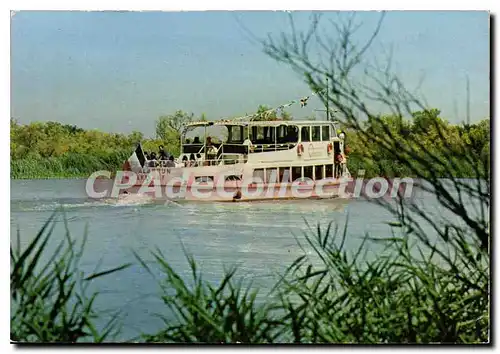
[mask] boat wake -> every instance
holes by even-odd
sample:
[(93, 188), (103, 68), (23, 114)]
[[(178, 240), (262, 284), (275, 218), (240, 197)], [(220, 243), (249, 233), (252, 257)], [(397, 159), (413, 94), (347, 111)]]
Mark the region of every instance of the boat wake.
[(150, 196), (142, 194), (127, 194), (119, 196), (118, 198), (110, 198), (103, 201), (107, 205), (115, 206), (119, 207), (124, 206), (137, 206), (141, 205), (150, 204), (154, 202), (154, 198)]
[(11, 211), (30, 212), (54, 211), (61, 208), (67, 210), (101, 208), (134, 206), (138, 206), (150, 204), (154, 201), (152, 198), (142, 195), (129, 195), (129, 196), (117, 198), (101, 199), (74, 198), (44, 200), (21, 200), (11, 201)]

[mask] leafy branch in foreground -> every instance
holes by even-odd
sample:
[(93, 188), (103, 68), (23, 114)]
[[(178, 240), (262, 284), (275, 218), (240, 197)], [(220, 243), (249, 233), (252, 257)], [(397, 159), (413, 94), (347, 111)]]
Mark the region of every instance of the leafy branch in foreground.
[[(388, 156), (410, 176), (418, 178), (413, 187), (426, 195), (426, 200), (435, 199), (440, 207), (435, 214), (416, 198), (408, 200), (400, 194), (394, 201), (381, 198), (369, 200), (384, 207), (397, 217), (405, 237), (416, 240), (423, 254), (431, 254), (442, 264), (437, 273), (435, 266), (425, 268), (426, 272), (413, 268), (417, 264), (413, 258), (407, 258), (406, 265), (420, 281), (413, 284), (415, 293), (420, 294), (422, 281), (429, 286), (434, 286), (438, 276), (451, 283), (443, 288), (435, 288), (436, 296), (442, 291), (448, 296), (461, 294), (463, 302), (481, 299), (476, 309), (487, 310), (489, 301), (489, 256), (490, 234), (489, 230), (490, 184), (489, 124), (483, 122), (477, 126), (467, 124), (451, 129), (439, 116), (439, 112), (428, 107), (424, 100), (409, 91), (402, 80), (392, 69), (392, 56), (389, 56), (385, 65), (369, 61), (367, 51), (373, 44), (383, 23), (384, 12), (375, 29), (364, 43), (358, 43), (355, 34), (360, 25), (355, 23), (354, 15), (343, 18), (341, 14), (337, 21), (331, 21), (328, 29), (322, 25), (320, 16), (315, 16), (309, 30), (304, 33), (296, 30), (291, 15), (291, 34), (282, 34), (277, 41), (271, 37), (261, 41), (265, 52), (274, 59), (285, 64), (302, 75), (309, 86), (318, 93), (321, 99), (340, 114), (338, 118), (344, 126), (354, 132), (361, 145), (370, 146), (376, 151)], [(480, 316), (470, 320), (489, 324), (489, 317), (482, 311)], [(424, 144), (421, 135), (422, 131), (432, 137), (432, 143)], [(447, 330), (450, 338), (455, 338), (456, 328)], [(379, 114), (380, 110), (392, 113), (390, 119)], [(434, 311), (440, 312), (439, 303), (433, 300)], [(446, 293), (450, 287), (457, 289), (458, 293)], [(331, 82), (328, 91), (326, 84), (327, 79)], [(440, 328), (450, 323), (441, 323)], [(465, 180), (461, 176), (466, 176), (471, 179)]]
[(79, 270), (79, 263), (83, 254), (87, 236), (86, 231), (80, 245), (71, 239), (66, 225), (66, 237), (59, 242), (54, 251), (50, 255), (49, 242), (54, 232), (56, 214), (54, 213), (24, 250), (21, 249), (21, 238), (18, 230), (16, 244), (10, 246), (11, 272), (10, 278), (11, 296), (11, 340), (18, 342), (69, 342), (86, 341), (101, 342), (116, 334), (118, 313), (112, 316), (110, 321), (100, 331), (96, 329), (94, 321), (98, 315), (94, 309), (94, 302), (98, 296), (97, 292), (87, 296), (87, 289), (91, 281), (127, 268), (131, 264), (125, 264), (115, 268), (89, 274), (85, 274)]
[[(352, 130), (362, 145), (367, 145), (389, 157), (409, 175), (420, 180), (419, 188), (437, 199), (442, 209), (461, 220), (456, 223), (446, 220), (439, 222), (416, 203), (405, 203), (402, 197), (397, 203), (380, 199), (376, 201), (397, 216), (410, 233), (414, 233), (422, 240), (428, 238), (422, 228), (422, 220), (436, 231), (442, 239), (453, 235), (453, 231), (472, 237), (485, 249), (489, 249), (490, 167), (489, 142), (481, 137), (488, 127), (472, 127), (469, 123), (452, 130), (438, 117), (439, 113), (431, 109), (420, 99), (406, 88), (403, 82), (392, 70), (392, 56), (388, 57), (386, 65), (368, 61), (367, 51), (373, 44), (383, 23), (384, 12), (373, 32), (364, 43), (358, 43), (354, 34), (361, 25), (354, 22), (354, 15), (331, 22), (330, 28), (322, 27), (321, 16), (315, 16), (309, 30), (304, 33), (296, 30), (290, 14), (291, 34), (282, 34), (277, 41), (271, 37), (261, 41), (266, 54), (304, 76), (307, 84), (318, 93), (321, 99), (340, 114), (338, 118), (346, 128)], [(431, 144), (423, 144), (419, 131), (424, 131), (433, 138)], [(392, 119), (379, 115), (381, 109), (392, 113)], [(412, 118), (414, 128), (412, 132), (405, 118)], [(326, 84), (327, 78), (330, 83), (328, 92)], [(471, 180), (460, 179), (467, 175)]]

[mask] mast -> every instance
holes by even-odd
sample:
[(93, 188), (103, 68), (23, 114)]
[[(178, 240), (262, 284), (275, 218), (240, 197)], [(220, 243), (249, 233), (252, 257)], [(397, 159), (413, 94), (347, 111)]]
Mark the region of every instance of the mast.
[(330, 121), (329, 102), (329, 84), (328, 75), (326, 78), (326, 113), (327, 121)]
[(467, 123), (469, 126), (470, 122), (470, 94), (469, 81), (469, 77), (467, 74), (466, 81), (467, 79), (466, 84), (467, 104)]

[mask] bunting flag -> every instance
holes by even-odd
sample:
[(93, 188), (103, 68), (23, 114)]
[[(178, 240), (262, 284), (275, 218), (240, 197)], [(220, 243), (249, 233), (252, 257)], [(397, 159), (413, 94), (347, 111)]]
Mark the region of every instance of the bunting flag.
[(139, 143), (136, 148), (135, 150), (125, 163), (123, 167), (123, 170), (128, 171), (132, 171), (136, 173), (138, 173), (142, 171), (145, 164), (146, 159), (140, 143)]
[(316, 96), (324, 91), (325, 90), (320, 90), (318, 91), (314, 91), (308, 96), (304, 97), (299, 100), (293, 100), (285, 104), (279, 105), (279, 106), (265, 111), (231, 119), (232, 120), (243, 120), (256, 118), (260, 116), (266, 116), (273, 113), (274, 111), (278, 115), (282, 114), (284, 108), (289, 107), (295, 104), (300, 103), (301, 108), (307, 106), (307, 102), (311, 96)]

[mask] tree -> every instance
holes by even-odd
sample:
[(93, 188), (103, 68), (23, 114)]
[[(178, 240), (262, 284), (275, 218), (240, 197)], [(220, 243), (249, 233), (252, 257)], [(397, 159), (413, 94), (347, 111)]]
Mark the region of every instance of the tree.
[(175, 136), (181, 137), (180, 136), (183, 126), (193, 120), (194, 114), (192, 113), (189, 114), (180, 110), (178, 110), (173, 114), (159, 117), (156, 123), (156, 138), (166, 141), (170, 139)]
[[(330, 30), (320, 27), (322, 16), (315, 16), (308, 31), (298, 32), (290, 14), (291, 34), (282, 33), (277, 39), (270, 37), (261, 41), (265, 53), (302, 75), (305, 81), (323, 102), (339, 112), (342, 124), (355, 132), (358, 146), (368, 146), (380, 155), (378, 162), (382, 163), (387, 156), (410, 175), (418, 178), (423, 183), (414, 182), (414, 186), (434, 197), (441, 207), (440, 214), (453, 215), (441, 219), (429, 213), (421, 203), (412, 203), (398, 195), (395, 201), (382, 198), (370, 201), (380, 204), (398, 218), (403, 235), (385, 242), (406, 258), (405, 269), (413, 291), (408, 294), (408, 301), (437, 303), (438, 299), (454, 297), (457, 302), (440, 302), (439, 306), (445, 306), (439, 317), (428, 316), (426, 324), (437, 327), (428, 341), (465, 342), (489, 340), (489, 254), (490, 234), (489, 229), (490, 185), (489, 155), (483, 152), (487, 145), (478, 143), (475, 147), (469, 139), (463, 139), (471, 130), (464, 129), (461, 137), (458, 130), (439, 118), (439, 111), (426, 106), (423, 101), (409, 91), (401, 80), (391, 69), (391, 57), (387, 57), (387, 65), (383, 66), (368, 61), (366, 54), (381, 29), (384, 13), (370, 36), (364, 43), (358, 43), (353, 35), (361, 25), (354, 22), (354, 16), (332, 21)], [(408, 333), (419, 333), (410, 320), (412, 314), (408, 313), (405, 320), (401, 317), (400, 328), (392, 318), (393, 332), (397, 328)], [(309, 318), (312, 327), (318, 309), (309, 307), (305, 300), (295, 318)], [(418, 241), (421, 258), (407, 251), (410, 240)], [(381, 105), (392, 114), (384, 117), (372, 107)], [(291, 290), (292, 297), (302, 298), (306, 293)], [(431, 282), (440, 289), (432, 294), (427, 286)], [(328, 276), (323, 274), (315, 286), (322, 282), (326, 286)], [(442, 243), (439, 247), (431, 236), (430, 229)], [(482, 146), (482, 154), (470, 153)], [(317, 334), (318, 326), (306, 329)], [(465, 174), (473, 179), (465, 181), (461, 179)], [(405, 123), (405, 117), (413, 120), (411, 124)], [(433, 254), (432, 258), (426, 259), (424, 254)], [(329, 337), (330, 333), (321, 333), (321, 337)], [(335, 326), (325, 326), (326, 332)], [(405, 291), (402, 284), (398, 291)], [(446, 329), (438, 323), (446, 323)], [(407, 340), (414, 341), (414, 335)], [(327, 91), (326, 79), (329, 83)]]
[(280, 110), (272, 109), (271, 111), (271, 108), (265, 105), (259, 105), (259, 106), (253, 120), (260, 121), (267, 121), (284, 120), (286, 121), (291, 120), (291, 115), (287, 112), (284, 110)]

